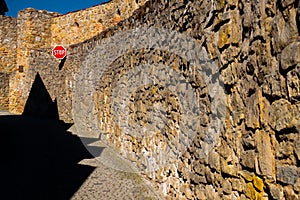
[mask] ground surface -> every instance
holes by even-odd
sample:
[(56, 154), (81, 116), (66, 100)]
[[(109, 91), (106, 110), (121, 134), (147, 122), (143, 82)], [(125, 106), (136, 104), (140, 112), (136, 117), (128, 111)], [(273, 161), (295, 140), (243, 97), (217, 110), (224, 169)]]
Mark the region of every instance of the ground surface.
[(25, 200), (44, 199), (86, 199), (90, 200), (95, 199), (117, 199), (159, 199), (151, 187), (137, 174), (115, 170), (110, 163), (119, 163), (116, 165), (123, 165), (117, 155), (107, 147), (99, 145), (92, 147), (93, 155), (98, 152), (100, 160), (94, 158), (86, 148), (85, 145), (95, 142), (91, 139), (81, 139), (67, 131), (71, 125), (55, 119), (44, 119), (27, 116), (16, 116), (0, 110), (1, 144), (1, 175), (4, 187), (1, 187), (1, 199), (20, 199)]

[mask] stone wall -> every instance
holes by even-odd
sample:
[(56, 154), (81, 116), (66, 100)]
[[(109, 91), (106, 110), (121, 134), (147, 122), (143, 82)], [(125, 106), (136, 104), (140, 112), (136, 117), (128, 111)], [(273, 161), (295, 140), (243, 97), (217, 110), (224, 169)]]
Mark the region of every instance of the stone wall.
[(1, 101), (0, 106), (0, 110), (8, 110), (9, 100), (9, 73), (4, 73), (0, 72), (0, 103)]
[(143, 0), (142, 1), (128, 0), (124, 1), (120, 0), (115, 0), (110, 2), (99, 5), (79, 11), (69, 13), (65, 15), (60, 16), (53, 18), (52, 31), (52, 46), (60, 44), (67, 46), (78, 43), (82, 42), (98, 34), (107, 28), (115, 25), (122, 20), (128, 18), (137, 8), (146, 2)]
[(0, 72), (6, 72), (8, 73), (14, 71), (15, 67), (16, 60), (17, 36), (17, 22), (16, 18), (8, 17), (4, 16), (0, 16), (0, 26), (1, 30), (0, 35), (0, 63)]
[[(105, 37), (110, 37), (119, 32), (147, 25), (179, 31), (198, 40), (200, 45), (204, 46), (211, 58), (217, 61), (227, 96), (225, 127), (221, 132), (220, 136), (206, 158), (201, 158), (201, 151), (206, 142), (201, 131), (178, 160), (157, 170), (156, 173), (146, 173), (147, 177), (158, 185), (161, 191), (171, 199), (299, 199), (299, 124), (300, 120), (299, 99), (299, 30), (296, 23), (299, 19), (299, 3), (293, 1), (276, 3), (272, 1), (262, 1), (258, 3), (231, 1), (180, 2), (170, 1), (166, 4), (156, 1), (151, 1), (131, 18), (123, 22)], [(166, 150), (161, 148), (161, 134), (157, 134), (155, 138), (137, 138), (125, 132), (117, 124), (107, 128), (107, 124), (114, 124), (111, 108), (113, 104), (112, 93), (116, 86), (117, 82), (131, 65), (136, 66), (135, 58), (141, 62), (150, 56), (154, 56), (151, 63), (155, 64), (156, 59), (163, 58), (164, 63), (172, 66), (181, 63), (169, 60), (165, 53), (159, 56), (152, 52), (147, 56), (132, 53), (115, 61), (104, 75), (95, 93), (95, 103), (97, 120), (96, 124), (103, 130), (102, 139), (119, 149), (122, 154), (140, 166), (152, 167), (144, 159), (156, 157), (148, 154), (158, 155)], [(146, 112), (151, 103), (144, 106), (138, 102), (149, 102), (148, 93), (152, 91), (152, 87), (148, 87), (148, 91), (144, 90), (142, 100), (135, 98), (136, 107), (131, 109), (134, 115), (138, 111)], [(143, 124), (143, 115), (134, 119), (138, 120), (136, 125)], [(169, 142), (171, 131), (167, 131), (164, 136)], [(98, 64), (88, 63), (93, 68)], [(120, 113), (124, 115), (133, 115), (129, 113)], [(127, 40), (134, 42), (136, 38)], [(108, 56), (103, 51), (103, 57)], [(203, 128), (209, 125), (204, 123)], [(131, 107), (131, 103), (125, 106)]]
[[(3, 41), (13, 45), (8, 47), (3, 44), (3, 51), (9, 51), (6, 56), (2, 63), (8, 66), (6, 62), (10, 63), (9, 67), (15, 69), (10, 81), (11, 88), (10, 93), (9, 110), (14, 113), (22, 113), (34, 78), (29, 72), (31, 66), (29, 65), (28, 60), (30, 56), (30, 52), (34, 49), (43, 48), (52, 48), (56, 45), (63, 45), (66, 47), (72, 44), (79, 43), (98, 34), (104, 30), (116, 24), (120, 21), (127, 18), (132, 15), (133, 11), (146, 2), (144, 1), (127, 1), (116, 0), (100, 5), (95, 6), (87, 9), (74, 12), (63, 15), (51, 12), (29, 8), (19, 12), (17, 19), (11, 18), (4, 18), (2, 26), (3, 26)], [(7, 33), (8, 30), (12, 30), (16, 30), (8, 34)], [(16, 27), (11, 27), (14, 21)], [(41, 58), (35, 57), (35, 61)]]
[[(31, 67), (28, 63), (29, 56), (32, 49), (39, 48), (45, 48), (50, 47), (51, 41), (51, 30), (52, 18), (58, 15), (58, 13), (49, 12), (45, 11), (28, 8), (18, 13), (17, 24), (17, 45), (16, 66), (17, 70), (11, 78), (10, 83), (10, 97), (9, 108), (11, 112), (16, 113), (22, 113), (25, 105), (26, 100), (29, 94), (34, 78), (27, 77), (27, 72)], [(33, 59), (37, 60), (40, 58), (35, 58)]]
[[(152, 0), (147, 2), (129, 18), (121, 21), (116, 25), (81, 43), (68, 47), (68, 56), (65, 62), (60, 62), (51, 57), (51, 48), (32, 50), (28, 59), (30, 77), (39, 72), (52, 98), (56, 98), (61, 119), (77, 124), (79, 134), (96, 138), (101, 132), (101, 140), (115, 148), (135, 165), (167, 199), (299, 199), (300, 187), (299, 151), (300, 147), (300, 113), (299, 26), (299, 1), (263, 1), (255, 2), (231, 0), (221, 1), (168, 1)], [(183, 114), (185, 102), (180, 99), (181, 92), (192, 91), (200, 107), (201, 114), (195, 123), (190, 116)], [(170, 80), (168, 87), (159, 82), (140, 85), (140, 80), (157, 69), (160, 71), (158, 80)], [(152, 128), (153, 113), (165, 113), (164, 123)], [(137, 134), (130, 134), (122, 124), (124, 118), (129, 124)], [(193, 49), (208, 55), (198, 62), (198, 54), (191, 54)], [(225, 98), (217, 100), (223, 92), (214, 86), (219, 84), (224, 90)], [(186, 124), (187, 132), (179, 131), (182, 124)], [(198, 73), (194, 71), (198, 67), (207, 69)], [(131, 91), (122, 85), (130, 87), (137, 87)], [(170, 158), (169, 162), (163, 162), (166, 156)], [(177, 44), (168, 49), (163, 46)], [(186, 102), (194, 100), (187, 97)], [(190, 136), (189, 132), (197, 133)]]
[(17, 51), (16, 53), (17, 47), (17, 22), (16, 18), (8, 17), (4, 16), (0, 16), (0, 109), (8, 110), (9, 98), (9, 78), (11, 73), (15, 72), (16, 59)]

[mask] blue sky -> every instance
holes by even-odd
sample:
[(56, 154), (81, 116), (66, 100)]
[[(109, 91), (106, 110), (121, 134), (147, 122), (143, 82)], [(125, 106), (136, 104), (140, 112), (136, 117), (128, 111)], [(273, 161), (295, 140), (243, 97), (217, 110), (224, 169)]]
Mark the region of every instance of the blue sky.
[(103, 3), (103, 2), (107, 2), (109, 0), (6, 0), (7, 5), (9, 10), (10, 11), (6, 13), (7, 16), (11, 16), (15, 17), (17, 16), (17, 12), (24, 9), (29, 7), (38, 9), (42, 10), (46, 10), (54, 12), (58, 12), (62, 14), (86, 8)]

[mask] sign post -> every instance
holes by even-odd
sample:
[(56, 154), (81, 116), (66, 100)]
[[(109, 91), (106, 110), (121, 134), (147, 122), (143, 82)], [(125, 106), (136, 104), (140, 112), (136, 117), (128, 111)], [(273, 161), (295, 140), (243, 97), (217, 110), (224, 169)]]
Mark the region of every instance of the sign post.
[(66, 56), (66, 50), (62, 45), (59, 45), (55, 46), (52, 50), (52, 54), (55, 58), (60, 59), (64, 59)]

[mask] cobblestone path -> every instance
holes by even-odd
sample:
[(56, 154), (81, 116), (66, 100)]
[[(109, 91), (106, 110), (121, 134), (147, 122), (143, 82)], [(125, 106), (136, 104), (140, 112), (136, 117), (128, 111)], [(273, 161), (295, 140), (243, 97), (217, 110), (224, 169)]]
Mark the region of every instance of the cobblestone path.
[(104, 144), (99, 141), (93, 144), (93, 145), (104, 149), (99, 157), (92, 159), (86, 159), (81, 161), (80, 164), (92, 166), (96, 168), (77, 192), (73, 197), (72, 200), (89, 200), (93, 199), (122, 200), (155, 200), (162, 199), (156, 191), (147, 183), (143, 179), (131, 166), (129, 162), (123, 159), (115, 152)]

